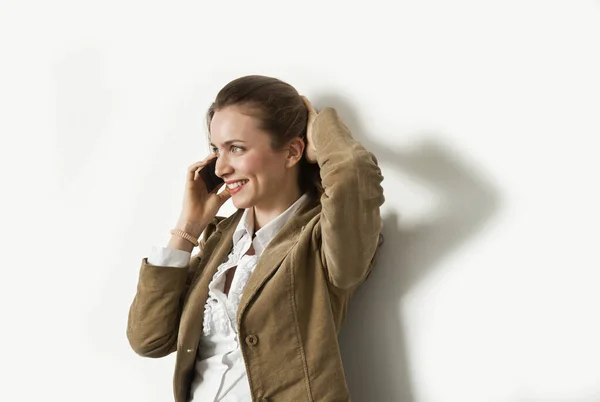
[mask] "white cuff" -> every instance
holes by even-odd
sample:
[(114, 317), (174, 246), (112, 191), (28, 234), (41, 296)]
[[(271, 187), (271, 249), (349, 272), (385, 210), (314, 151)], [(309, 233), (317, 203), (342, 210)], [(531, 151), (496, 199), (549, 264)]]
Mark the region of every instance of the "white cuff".
[(148, 257), (148, 261), (151, 265), (160, 266), (171, 267), (184, 268), (188, 267), (191, 257), (191, 253), (183, 250), (174, 249), (170, 248), (153, 246), (150, 256)]

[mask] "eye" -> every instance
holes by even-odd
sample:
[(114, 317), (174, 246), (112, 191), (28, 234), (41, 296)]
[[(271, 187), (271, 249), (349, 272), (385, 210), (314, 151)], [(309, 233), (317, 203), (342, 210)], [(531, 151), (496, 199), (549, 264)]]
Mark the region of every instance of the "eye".
[(215, 147), (211, 147), (211, 152), (217, 154), (218, 154), (218, 149)]
[(233, 151), (243, 151), (244, 149), (244, 148), (239, 146), (233, 145), (231, 147), (232, 152)]

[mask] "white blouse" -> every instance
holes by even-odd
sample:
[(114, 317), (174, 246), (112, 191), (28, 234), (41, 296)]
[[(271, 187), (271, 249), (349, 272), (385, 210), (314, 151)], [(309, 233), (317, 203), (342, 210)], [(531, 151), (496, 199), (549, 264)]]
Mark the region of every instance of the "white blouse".
[[(191, 385), (192, 400), (200, 401), (233, 402), (252, 401), (244, 362), (237, 335), (236, 314), (245, 286), (257, 263), (260, 256), (269, 243), (294, 214), (309, 198), (305, 193), (283, 213), (256, 232), (254, 240), (254, 213), (253, 208), (246, 209), (233, 235), (233, 249), (229, 255), (227, 261), (219, 266), (209, 285), (209, 295), (204, 307), (203, 336), (199, 345), (195, 368), (197, 373)], [(188, 266), (191, 253), (180, 250), (161, 247), (154, 247), (147, 261), (152, 265), (184, 268)], [(225, 278), (228, 271), (237, 265), (228, 294), (224, 293)], [(255, 255), (246, 255), (252, 244)]]

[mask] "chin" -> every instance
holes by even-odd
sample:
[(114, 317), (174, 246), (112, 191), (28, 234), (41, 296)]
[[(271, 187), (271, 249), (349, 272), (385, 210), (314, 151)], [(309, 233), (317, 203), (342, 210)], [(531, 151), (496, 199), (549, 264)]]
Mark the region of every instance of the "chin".
[(243, 198), (239, 199), (236, 199), (235, 196), (232, 196), (232, 202), (235, 208), (238, 209), (246, 209), (252, 207), (253, 205), (251, 202)]

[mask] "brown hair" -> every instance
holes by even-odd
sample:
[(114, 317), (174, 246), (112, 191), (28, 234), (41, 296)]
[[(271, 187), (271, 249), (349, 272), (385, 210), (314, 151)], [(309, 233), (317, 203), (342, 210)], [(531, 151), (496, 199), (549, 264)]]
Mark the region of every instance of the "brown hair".
[[(296, 89), (290, 85), (276, 78), (257, 75), (251, 75), (238, 78), (230, 82), (221, 89), (206, 114), (206, 123), (210, 134), (210, 124), (216, 111), (232, 105), (247, 107), (248, 113), (260, 121), (260, 128), (271, 135), (271, 145), (273, 149), (280, 149), (291, 140), (296, 137), (301, 137), (306, 142), (306, 134), (308, 115), (308, 110)], [(318, 164), (309, 164), (304, 154), (299, 163), (299, 173), (298, 182), (301, 192), (307, 192), (318, 199), (323, 192)]]

